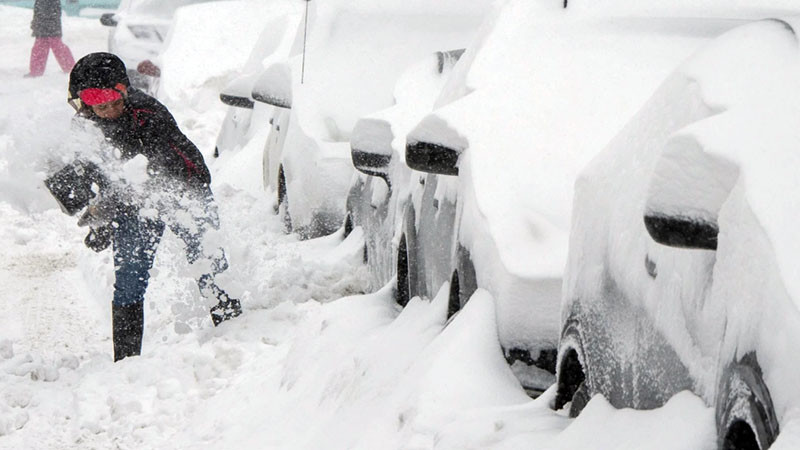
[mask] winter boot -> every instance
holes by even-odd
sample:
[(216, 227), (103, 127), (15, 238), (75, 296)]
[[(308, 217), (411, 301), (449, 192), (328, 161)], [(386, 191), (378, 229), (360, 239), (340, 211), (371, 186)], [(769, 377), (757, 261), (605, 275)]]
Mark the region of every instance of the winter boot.
[(207, 298), (216, 298), (219, 303), (210, 309), (211, 317), (215, 327), (224, 321), (234, 318), (242, 314), (242, 309), (239, 299), (230, 298), (227, 293), (218, 286), (215, 282), (212, 274), (207, 274), (200, 277), (198, 284), (201, 294)]
[(140, 355), (143, 335), (143, 322), (144, 318), (143, 309), (143, 302), (137, 302), (132, 304), (121, 306), (112, 304), (113, 339), (114, 349), (114, 360), (115, 362), (129, 356), (136, 356)]
[(224, 293), (218, 298), (220, 299), (218, 304), (211, 308), (210, 313), (214, 326), (217, 326), (224, 321), (234, 318), (242, 314), (242, 310), (241, 305), (239, 300), (230, 298)]

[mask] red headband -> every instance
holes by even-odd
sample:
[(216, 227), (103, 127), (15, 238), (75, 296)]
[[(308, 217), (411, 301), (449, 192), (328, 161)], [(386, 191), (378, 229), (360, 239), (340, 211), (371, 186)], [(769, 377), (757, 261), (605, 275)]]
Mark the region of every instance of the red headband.
[(87, 105), (92, 106), (116, 100), (122, 98), (122, 94), (118, 90), (110, 88), (103, 89), (93, 88), (89, 88), (82, 90), (79, 94), (82, 102)]

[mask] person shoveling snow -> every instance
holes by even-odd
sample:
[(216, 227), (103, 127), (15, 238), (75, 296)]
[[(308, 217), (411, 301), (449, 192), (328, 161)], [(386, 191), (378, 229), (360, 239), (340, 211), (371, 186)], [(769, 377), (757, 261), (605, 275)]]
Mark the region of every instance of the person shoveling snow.
[(219, 218), (210, 185), (210, 173), (199, 150), (180, 130), (168, 109), (155, 99), (130, 86), (124, 63), (115, 55), (101, 52), (87, 55), (77, 62), (70, 75), (68, 101), (76, 110), (76, 124), (99, 129), (106, 141), (97, 146), (105, 150), (82, 156), (46, 180), (47, 187), (69, 215), (85, 210), (78, 225), (89, 225), (91, 230), (84, 243), (95, 251), (102, 251), (113, 243), (115, 278), (112, 309), (114, 361), (140, 354), (143, 334), (143, 309), (144, 297), (157, 248), (166, 227), (184, 241), (187, 261), (198, 270), (197, 283), (202, 295), (218, 302), (210, 311), (215, 326), (242, 313), (239, 300), (231, 297), (215, 283), (215, 277), (229, 266), (223, 250), (207, 251), (204, 245), (209, 229), (219, 229)]

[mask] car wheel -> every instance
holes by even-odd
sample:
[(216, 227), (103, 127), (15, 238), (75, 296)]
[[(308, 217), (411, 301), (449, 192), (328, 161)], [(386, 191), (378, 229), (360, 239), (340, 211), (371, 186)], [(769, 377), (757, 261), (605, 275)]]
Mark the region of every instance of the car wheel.
[(557, 382), (557, 388), (554, 409), (559, 410), (570, 404), (569, 417), (577, 417), (588, 402), (591, 396), (587, 378), (588, 373), (585, 362), (583, 347), (579, 324), (577, 320), (572, 319), (567, 322), (562, 330), (556, 374)]
[(779, 426), (772, 401), (755, 354), (752, 352), (745, 355), (739, 362), (730, 364), (724, 371), (720, 383), (716, 405), (716, 419), (718, 435), (718, 447), (723, 450), (764, 450), (770, 447), (779, 434)]
[(288, 197), (283, 166), (279, 167), (278, 192), (278, 213), (283, 223), (284, 232), (288, 233), (292, 233), (292, 223), (288, 208)]
[(457, 262), (456, 269), (453, 273), (451, 280), (448, 313), (448, 318), (462, 309), (471, 296), (477, 289), (477, 280), (474, 266), (468, 250), (459, 243), (457, 245)]
[(410, 287), (407, 243), (405, 235), (402, 235), (399, 244), (397, 256), (397, 272), (396, 301), (400, 306), (405, 307), (410, 299)]
[(344, 229), (344, 238), (348, 237), (353, 230), (354, 228), (352, 218), (353, 217), (349, 214), (348, 213), (345, 219), (343, 227)]
[(460, 291), (461, 291), (460, 286), (458, 272), (457, 270), (453, 272), (451, 279), (450, 287), (448, 304), (447, 319), (449, 319), (455, 315), (462, 307)]

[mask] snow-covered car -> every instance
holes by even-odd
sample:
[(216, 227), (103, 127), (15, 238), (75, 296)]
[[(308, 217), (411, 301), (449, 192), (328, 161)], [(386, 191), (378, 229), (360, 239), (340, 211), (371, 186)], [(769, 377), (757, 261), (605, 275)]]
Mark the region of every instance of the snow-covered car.
[(297, 44), (306, 50), (291, 58), (288, 63), (275, 66), (265, 80), (274, 82), (259, 83), (258, 96), (267, 99), (290, 98), (286, 111), (276, 113), (272, 120), (273, 132), (264, 153), (265, 180), (275, 187), (279, 208), (289, 228), (305, 238), (330, 233), (343, 225), (347, 195), (354, 172), (349, 143), (353, 128), (359, 117), (392, 106), (394, 85), (403, 70), (415, 61), (439, 50), (464, 47), (474, 35), (491, 3), (487, 0), (466, 3), (453, 0), (436, 2), (393, 0), (381, 2), (342, 0), (332, 0), (324, 2), (309, 2), (306, 39)]
[(479, 287), (491, 293), (496, 305), (498, 333), (505, 356), (523, 386), (533, 395), (546, 389), (555, 379), (563, 269), (566, 261), (574, 179), (582, 168), (643, 104), (661, 80), (699, 45), (734, 25), (726, 20), (690, 20), (656, 11), (607, 11), (593, 2), (571, 2), (565, 11), (560, 3), (514, 0), (504, 3), (486, 24), (486, 34), (462, 56), (437, 102), (439, 107), (425, 118), (408, 134), (405, 155), (409, 168), (428, 173), (417, 182), (397, 232), (398, 252), (397, 275), (399, 302), (403, 294), (433, 298), (444, 283), (449, 282), (450, 315), (457, 313)]
[(658, 408), (679, 391), (691, 390), (715, 411), (719, 449), (799, 448), (800, 390), (796, 381), (800, 363), (800, 284), (796, 259), (800, 245), (797, 235), (800, 149), (800, 51), (797, 44), (800, 18), (785, 20), (766, 20), (745, 25), (723, 34), (677, 68), (611, 143), (585, 168), (577, 182), (561, 323), (556, 408), (568, 407), (572, 416), (578, 415), (592, 396), (602, 394), (614, 407)]
[[(456, 49), (432, 54), (409, 67), (398, 80), (394, 90), (395, 105), (360, 119), (354, 127), (350, 142), (353, 166), (360, 172), (353, 179), (347, 198), (345, 225), (345, 237), (356, 227), (363, 228), (365, 241), (364, 260), (370, 273), (368, 289), (376, 291), (392, 280), (396, 273), (398, 243), (395, 239), (398, 229), (397, 224), (410, 200), (410, 190), (421, 174), (412, 171), (405, 163), (405, 137), (414, 125), (433, 109), (435, 101), (464, 49)], [(408, 292), (404, 292), (398, 295), (403, 306), (408, 301)]]
[[(120, 57), (126, 65), (131, 82), (134, 86), (150, 92), (154, 92), (153, 85), (157, 77), (157, 71), (151, 67), (152, 62), (159, 54), (170, 28), (172, 17), (177, 9), (183, 6), (210, 1), (211, 0), (121, 0), (116, 11), (112, 13), (106, 13), (100, 16), (100, 22), (104, 25), (110, 27), (108, 43), (108, 51)], [(143, 74), (137, 70), (140, 64), (146, 61), (151, 61), (150, 65), (145, 64)]]
[(268, 131), (267, 125), (274, 113), (272, 105), (254, 101), (252, 95), (254, 84), (265, 68), (277, 61), (285, 61), (289, 56), (292, 45), (296, 39), (302, 14), (298, 3), (282, 2), (276, 1), (265, 18), (263, 30), (254, 45), (247, 62), (239, 74), (220, 91), (220, 101), (229, 106), (216, 143), (214, 155), (218, 156), (222, 152), (246, 146), (257, 136), (263, 147)]

